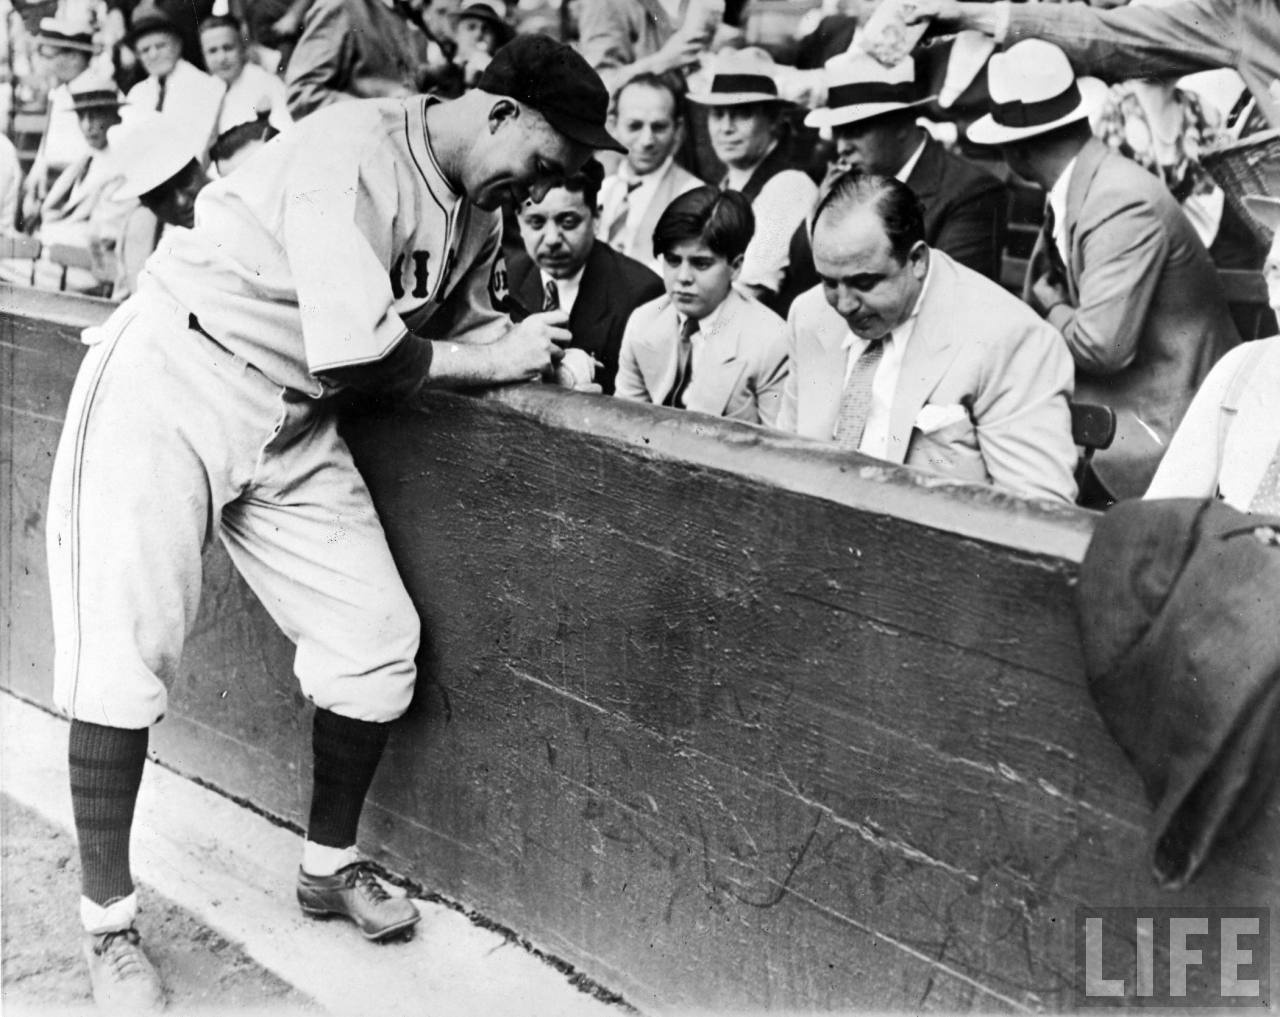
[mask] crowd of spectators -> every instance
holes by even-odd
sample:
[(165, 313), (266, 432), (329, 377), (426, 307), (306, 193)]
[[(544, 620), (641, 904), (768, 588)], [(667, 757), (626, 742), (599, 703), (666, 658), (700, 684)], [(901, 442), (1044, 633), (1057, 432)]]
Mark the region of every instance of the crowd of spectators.
[[(10, 95), (47, 93), (47, 121), (20, 183), (18, 151), (0, 138), (0, 232), (35, 235), (45, 251), (37, 261), (8, 259), (5, 274), (123, 299), (164, 230), (189, 224), (195, 195), (211, 178), (253, 171), (252, 151), (321, 107), (353, 98), (462, 94), (517, 31), (566, 35), (599, 73), (613, 97), (610, 127), (627, 155), (603, 159), (544, 195), (505, 210), (503, 308), (514, 318), (553, 308), (567, 310), (574, 343), (560, 383), (591, 392), (724, 416), (813, 438), (847, 450), (1028, 496), (1098, 506), (1146, 491), (1167, 450), (1191, 447), (1174, 434), (1206, 377), (1219, 389), (1240, 338), (1218, 272), (1261, 270), (1274, 209), (1263, 200), (1251, 218), (1204, 169), (1204, 156), (1279, 124), (1280, 10), (1261, 0), (1133, 0), (1129, 3), (958, 3), (951, 0), (821, 0), (787, 37), (760, 38), (751, 16), (766, 0), (277, 0), (273, 3), (59, 0), (56, 7), (9, 10)], [(1117, 439), (1081, 473), (1071, 427), (1071, 401), (1106, 405), (1117, 415)], [(69, 249), (85, 252), (70, 274), (50, 258)], [(1018, 227), (1035, 248), (1013, 252)], [(1025, 280), (1008, 277), (1026, 259)]]

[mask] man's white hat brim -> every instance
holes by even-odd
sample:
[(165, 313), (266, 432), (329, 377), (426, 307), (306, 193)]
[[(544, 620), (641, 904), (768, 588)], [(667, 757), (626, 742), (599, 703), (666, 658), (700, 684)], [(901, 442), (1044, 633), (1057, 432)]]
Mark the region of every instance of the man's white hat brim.
[(970, 125), (966, 133), (968, 140), (973, 143), (983, 145), (1002, 145), (1041, 135), (1078, 121), (1088, 119), (1089, 115), (1087, 104), (1083, 99), (1072, 112), (1050, 122), (1022, 127), (1013, 127), (1000, 124), (995, 121), (992, 114), (988, 113)]
[(868, 103), (832, 108), (820, 107), (807, 114), (804, 120), (805, 126), (817, 128), (831, 128), (871, 119), (888, 113), (925, 107), (935, 100), (937, 96), (929, 96), (909, 103), (890, 102)]

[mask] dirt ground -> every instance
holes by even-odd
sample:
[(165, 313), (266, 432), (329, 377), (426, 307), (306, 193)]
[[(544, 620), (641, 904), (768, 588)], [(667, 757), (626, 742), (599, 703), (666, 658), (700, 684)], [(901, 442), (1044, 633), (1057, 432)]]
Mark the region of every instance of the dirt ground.
[[(7, 797), (0, 794), (0, 1006), (5, 1016), (93, 1013), (90, 988), (81, 950), (77, 911), (78, 855), (70, 835)], [(252, 961), (240, 949), (143, 885), (139, 890), (142, 911), (138, 924), (145, 948), (166, 982), (171, 1013), (212, 1017), (223, 1014), (313, 1015), (323, 1013), (313, 1002)]]

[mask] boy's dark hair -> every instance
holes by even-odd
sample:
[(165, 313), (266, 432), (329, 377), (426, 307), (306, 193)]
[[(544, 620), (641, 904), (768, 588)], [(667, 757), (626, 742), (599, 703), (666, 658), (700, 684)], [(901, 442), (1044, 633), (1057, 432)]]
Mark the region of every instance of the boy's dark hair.
[(653, 248), (656, 257), (661, 257), (677, 244), (688, 241), (700, 241), (712, 252), (731, 261), (743, 254), (753, 235), (755, 222), (750, 203), (744, 195), (734, 190), (723, 190), (711, 185), (703, 185), (675, 198), (661, 214), (654, 229)]
[(269, 113), (258, 113), (257, 119), (239, 124), (220, 134), (210, 148), (210, 157), (216, 162), (228, 159), (252, 142), (259, 140), (266, 142), (280, 132), (268, 122)]
[(598, 211), (599, 192), (604, 178), (604, 170), (602, 164), (593, 157), (587, 160), (579, 172), (565, 179), (561, 186), (568, 191), (581, 194), (585, 204), (595, 215)]
[(643, 85), (653, 89), (665, 91), (672, 97), (672, 119), (675, 124), (684, 124), (687, 118), (687, 109), (686, 90), (682, 79), (670, 72), (660, 74), (652, 72), (644, 72), (628, 79), (614, 91), (611, 107), (615, 112), (621, 94), (630, 87)]

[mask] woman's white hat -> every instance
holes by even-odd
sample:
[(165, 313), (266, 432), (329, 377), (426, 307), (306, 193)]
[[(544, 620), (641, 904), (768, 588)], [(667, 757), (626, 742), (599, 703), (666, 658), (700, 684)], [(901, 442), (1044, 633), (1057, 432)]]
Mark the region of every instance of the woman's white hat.
[(991, 98), (991, 111), (970, 126), (966, 134), (971, 142), (986, 145), (1001, 145), (1040, 135), (1088, 117), (1089, 109), (1065, 53), (1055, 45), (1039, 39), (1029, 39), (1017, 43), (1006, 51), (992, 55), (988, 67), (988, 86)]

